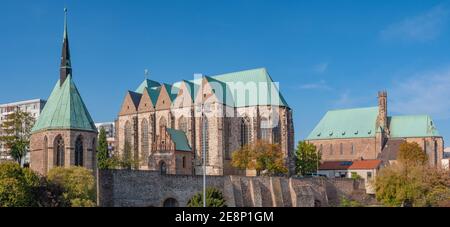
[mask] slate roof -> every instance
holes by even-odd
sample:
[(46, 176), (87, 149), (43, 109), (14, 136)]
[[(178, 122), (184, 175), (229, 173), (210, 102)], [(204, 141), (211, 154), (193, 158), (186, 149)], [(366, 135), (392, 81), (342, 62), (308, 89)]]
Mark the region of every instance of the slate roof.
[(57, 82), (46, 104), (32, 130), (32, 134), (43, 130), (58, 129), (67, 129), (97, 132), (95, 125), (85, 105), (73, 80), (70, 74), (61, 86), (59, 81)]
[(192, 151), (191, 147), (190, 147), (186, 136), (184, 132), (180, 130), (176, 130), (171, 128), (168, 128), (167, 131), (169, 134), (172, 140), (175, 144), (176, 150), (179, 151)]

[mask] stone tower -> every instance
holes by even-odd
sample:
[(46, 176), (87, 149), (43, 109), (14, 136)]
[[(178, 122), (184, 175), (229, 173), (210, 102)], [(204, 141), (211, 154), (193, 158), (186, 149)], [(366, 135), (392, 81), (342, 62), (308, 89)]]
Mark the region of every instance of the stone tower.
[(385, 131), (388, 130), (388, 126), (387, 107), (387, 92), (385, 91), (381, 91), (379, 92), (378, 93), (378, 108), (379, 110), (377, 120), (377, 128), (380, 127), (381, 127), (381, 129)]
[(65, 9), (65, 22), (63, 44), (60, 71), (60, 79), (56, 84), (38, 120), (32, 130), (32, 134), (30, 144), (31, 159), (30, 160), (30, 168), (35, 171), (41, 174), (46, 175), (51, 168), (60, 167), (81, 166), (93, 170), (96, 168), (96, 141), (98, 132), (92, 119), (84, 103), (72, 78), (72, 70), (70, 54), (67, 24), (67, 9)]

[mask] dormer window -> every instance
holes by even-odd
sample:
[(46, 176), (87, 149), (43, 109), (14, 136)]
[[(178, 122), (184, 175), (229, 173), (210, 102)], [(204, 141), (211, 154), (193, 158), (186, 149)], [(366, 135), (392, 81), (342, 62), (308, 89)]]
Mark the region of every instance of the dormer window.
[(357, 129), (357, 132), (356, 130), (354, 134), (357, 135), (358, 135), (359, 131)]

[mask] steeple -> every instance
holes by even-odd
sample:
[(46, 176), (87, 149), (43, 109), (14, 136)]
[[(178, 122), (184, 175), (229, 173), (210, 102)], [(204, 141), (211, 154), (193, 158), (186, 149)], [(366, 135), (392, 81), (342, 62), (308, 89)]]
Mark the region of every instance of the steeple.
[(66, 79), (69, 75), (72, 75), (72, 71), (70, 55), (69, 40), (68, 36), (67, 15), (67, 7), (63, 10), (65, 11), (64, 30), (63, 43), (61, 60), (60, 71), (60, 86), (62, 86)]

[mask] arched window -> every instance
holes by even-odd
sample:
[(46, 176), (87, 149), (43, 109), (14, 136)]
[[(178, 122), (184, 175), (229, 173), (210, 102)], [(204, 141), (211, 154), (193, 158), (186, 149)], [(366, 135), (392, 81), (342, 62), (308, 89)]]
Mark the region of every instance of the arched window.
[(281, 134), (279, 125), (278, 125), (272, 129), (272, 138), (273, 142), (271, 143), (276, 144), (280, 144), (281, 142)]
[(176, 200), (172, 198), (169, 198), (165, 200), (163, 204), (163, 207), (178, 207), (178, 203), (177, 200)]
[(340, 143), (340, 155), (343, 155), (343, 145), (344, 144)]
[(166, 118), (162, 117), (161, 117), (159, 121), (159, 134), (160, 136), (164, 134), (165, 132), (166, 127), (167, 129), (167, 123)]
[(44, 150), (43, 155), (43, 162), (44, 172), (47, 172), (48, 168), (48, 140), (47, 136), (44, 137), (43, 152)]
[(142, 158), (148, 159), (147, 158), (149, 154), (149, 125), (147, 120), (145, 119), (144, 118), (141, 124), (141, 154)]
[(250, 143), (250, 121), (249, 119), (245, 117), (246, 118), (242, 118), (241, 123), (241, 147), (242, 147)]
[(125, 143), (128, 143), (130, 146), (132, 142), (132, 126), (130, 122), (128, 121), (127, 120), (125, 124), (124, 135), (125, 139)]
[(166, 175), (167, 173), (167, 166), (165, 162), (163, 161), (161, 161), (160, 164), (160, 174), (162, 175)]
[(352, 142), (351, 147), (351, 154), (353, 155), (355, 152), (354, 144)]
[(97, 165), (95, 164), (97, 160), (97, 151), (96, 149), (97, 145), (96, 138), (93, 138), (92, 143), (92, 165)]
[(83, 145), (83, 140), (81, 135), (77, 137), (75, 144), (75, 166), (83, 166), (83, 150), (84, 152)]
[(183, 116), (179, 118), (178, 122), (178, 126), (179, 130), (183, 131), (186, 135), (188, 131), (188, 127), (186, 118), (184, 118)]
[(182, 168), (186, 168), (186, 157), (183, 157), (182, 160)]
[(329, 146), (330, 150), (329, 148), (329, 154), (332, 155), (333, 155), (333, 146), (331, 143)]
[(224, 118), (225, 126), (226, 127), (224, 127), (226, 131), (225, 134), (226, 137), (224, 138), (225, 144), (225, 156), (226, 160), (231, 160), (231, 154), (230, 147), (229, 145), (232, 139), (231, 138), (232, 134), (231, 133), (231, 121), (227, 119), (229, 118)]
[(434, 163), (436, 167), (438, 164), (438, 145), (437, 141), (434, 141)]
[(64, 157), (65, 159), (65, 153), (64, 140), (61, 135), (59, 135), (55, 138), (54, 145), (55, 163), (55, 165), (59, 167), (63, 167), (65, 163)]
[(208, 118), (204, 117), (202, 123), (202, 134), (201, 138), (202, 150), (202, 156), (201, 158), (203, 159), (203, 150), (205, 153), (206, 160), (204, 160), (207, 163), (205, 164), (209, 164), (209, 125)]
[(268, 142), (272, 142), (269, 140), (271, 139), (270, 136), (272, 128), (268, 119), (266, 118), (262, 118), (261, 121), (261, 140)]

